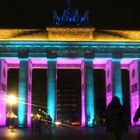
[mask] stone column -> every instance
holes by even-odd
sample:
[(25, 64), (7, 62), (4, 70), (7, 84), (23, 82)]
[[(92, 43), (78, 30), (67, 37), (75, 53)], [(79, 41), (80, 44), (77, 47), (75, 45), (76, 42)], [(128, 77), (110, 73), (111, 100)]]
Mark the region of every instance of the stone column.
[(113, 65), (112, 69), (113, 67), (112, 71), (113, 69), (112, 73), (113, 73), (112, 77), (113, 75), (113, 95), (119, 97), (121, 104), (123, 103), (122, 88), (121, 72), (121, 65), (119, 60), (115, 60), (115, 62), (114, 60), (112, 65)]
[(6, 101), (7, 87), (7, 73), (8, 67), (5, 61), (6, 60), (1, 59), (0, 62), (0, 126), (5, 126), (6, 124)]
[(47, 106), (47, 111), (48, 115), (50, 115), (52, 119), (53, 124), (54, 123), (56, 119), (56, 59), (48, 59), (48, 80), (47, 82), (48, 86), (47, 84), (48, 89)]
[(109, 59), (105, 65), (105, 71), (106, 79), (105, 77), (106, 81), (105, 83), (106, 85), (106, 108), (110, 102), (111, 102), (113, 94), (112, 96), (113, 93), (112, 88), (112, 82), (113, 84), (112, 79), (112, 61), (110, 60)]
[(28, 65), (27, 63), (27, 59), (20, 59), (20, 63), (19, 76), (19, 83), (18, 96), (19, 100), (18, 107), (18, 123), (19, 127), (24, 127), (26, 124), (26, 101), (27, 103), (26, 99), (27, 91), (27, 86), (28, 80), (27, 80), (28, 78), (27, 73), (28, 75), (27, 70), (27, 65)]
[(92, 126), (93, 125), (93, 121), (95, 118), (95, 111), (94, 96), (93, 77), (93, 60), (91, 59), (86, 59), (85, 62), (85, 85), (86, 93), (85, 91), (86, 95), (86, 121), (88, 126)]
[(140, 97), (139, 99), (140, 95), (140, 62), (136, 60), (132, 61), (129, 65), (129, 71), (130, 87), (130, 110), (131, 116), (130, 114), (131, 123), (132, 127), (134, 125), (140, 125), (140, 121), (139, 121), (136, 123), (133, 122), (133, 118), (138, 107), (139, 107), (140, 103)]
[(31, 120), (32, 106), (32, 71), (33, 67), (32, 69), (32, 63), (30, 59), (29, 58), (28, 65), (28, 90), (27, 103), (28, 101), (27, 108), (27, 124), (29, 128), (31, 125)]
[(86, 124), (85, 125), (86, 121), (86, 117), (85, 114), (86, 116), (85, 111), (85, 74), (84, 63), (85, 65), (84, 60), (82, 60), (81, 67), (81, 126), (85, 126)]

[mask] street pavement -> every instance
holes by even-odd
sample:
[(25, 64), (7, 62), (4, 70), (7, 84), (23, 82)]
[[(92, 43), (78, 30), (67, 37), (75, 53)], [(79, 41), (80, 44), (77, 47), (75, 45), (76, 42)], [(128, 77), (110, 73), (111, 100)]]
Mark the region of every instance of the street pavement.
[[(71, 127), (58, 127), (52, 128), (52, 134), (50, 135), (48, 130), (47, 128), (43, 128), (42, 132), (40, 134), (36, 132), (32, 131), (32, 129), (30, 128), (17, 128), (12, 132), (10, 131), (12, 130), (6, 127), (1, 127), (0, 130), (0, 140), (107, 140), (107, 136), (106, 134), (105, 127), (93, 127), (89, 128)], [(139, 132), (140, 128), (138, 127), (131, 127), (130, 129), (129, 127), (129, 132), (128, 132), (126, 140), (139, 140), (137, 139)]]

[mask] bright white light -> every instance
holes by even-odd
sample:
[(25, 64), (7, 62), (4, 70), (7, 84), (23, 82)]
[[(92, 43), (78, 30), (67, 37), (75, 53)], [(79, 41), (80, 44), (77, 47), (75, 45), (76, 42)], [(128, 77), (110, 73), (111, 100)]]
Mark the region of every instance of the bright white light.
[(57, 121), (55, 123), (57, 126), (62, 124), (60, 123), (62, 122)]
[(38, 119), (39, 118), (42, 116), (39, 114), (36, 115)]
[(16, 104), (16, 97), (14, 95), (10, 95), (7, 97), (7, 100), (8, 104), (12, 104), (10, 105), (15, 104)]

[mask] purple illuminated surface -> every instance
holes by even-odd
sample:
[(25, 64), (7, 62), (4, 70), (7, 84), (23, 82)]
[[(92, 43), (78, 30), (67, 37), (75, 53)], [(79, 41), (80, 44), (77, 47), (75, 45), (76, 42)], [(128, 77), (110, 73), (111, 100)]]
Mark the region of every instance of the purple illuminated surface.
[(31, 117), (32, 111), (32, 70), (35, 69), (40, 69), (44, 68), (42, 69), (47, 69), (47, 64), (48, 66), (47, 59), (43, 58), (30, 58), (28, 61), (28, 95), (27, 99), (28, 97), (27, 101), (28, 99), (27, 103), (28, 101), (27, 108), (27, 124), (29, 128), (31, 125), (31, 119), (32, 115)]
[(2, 87), (4, 88), (0, 88), (0, 109), (1, 107), (0, 112), (0, 126), (6, 125), (6, 102), (7, 86), (7, 73), (8, 69), (13, 68), (19, 68), (20, 61), (16, 58), (3, 58), (3, 60), (2, 58), (0, 62), (1, 62), (0, 66), (1, 64), (0, 71), (0, 83), (1, 87)]
[[(81, 71), (81, 93), (81, 122), (82, 126), (85, 126), (85, 87), (82, 88), (82, 86), (85, 86), (84, 80), (85, 82), (84, 75), (84, 59), (73, 59), (65, 58), (67, 59), (61, 58), (59, 59), (57, 59), (57, 68), (60, 69), (65, 68), (76, 69), (80, 69)], [(30, 86), (28, 89), (28, 95), (27, 115), (27, 125), (30, 126), (31, 124), (32, 102), (32, 93), (30, 89), (32, 85), (31, 86), (32, 77), (32, 73), (29, 72), (32, 71), (35, 67), (36, 69), (41, 68), (46, 68), (47, 70), (47, 59), (38, 58), (34, 59), (35, 58), (31, 58), (29, 59), (28, 68), (28, 83)], [(7, 82), (7, 78), (6, 76), (4, 77), (2, 72), (5, 70), (6, 73), (9, 67), (10, 68), (19, 68), (19, 66), (20, 60), (17, 58), (6, 58), (2, 60), (1, 61), (1, 65), (0, 69), (1, 71), (1, 75), (0, 84)], [(0, 124), (1, 126), (6, 124), (6, 102), (5, 98), (6, 96), (6, 92), (1, 89), (0, 90), (0, 108), (1, 106), (0, 115)], [(139, 80), (134, 78), (132, 80), (131, 72), (132, 74), (132, 69), (136, 69), (136, 74), (138, 74), (138, 65), (136, 64), (137, 62), (131, 65), (132, 61), (132, 59), (123, 59), (119, 62), (121, 63), (121, 68), (124, 69), (128, 69), (130, 72), (130, 83), (133, 84), (133, 82), (139, 82)], [(131, 121), (132, 125), (135, 125), (132, 120), (135, 112), (139, 104), (139, 92), (132, 93), (130, 92), (130, 99)], [(106, 70), (105, 66), (109, 59), (111, 58), (103, 59), (93, 59), (93, 68), (98, 69), (104, 69)], [(111, 94), (107, 95), (107, 104), (109, 103), (112, 97), (111, 98)], [(131, 85), (130, 87), (130, 91), (131, 91)], [(140, 122), (136, 123), (139, 124), (140, 124)], [(138, 77), (138, 76), (139, 75), (135, 76)], [(6, 61), (6, 65), (5, 63)]]
[[(66, 69), (80, 69), (81, 71), (81, 126), (85, 126), (85, 85), (84, 72), (84, 63), (83, 59), (73, 59), (65, 58), (67, 59), (61, 58), (59, 59), (57, 59), (57, 68), (59, 69), (63, 69), (61, 68)], [(82, 87), (83, 85), (84, 87)]]

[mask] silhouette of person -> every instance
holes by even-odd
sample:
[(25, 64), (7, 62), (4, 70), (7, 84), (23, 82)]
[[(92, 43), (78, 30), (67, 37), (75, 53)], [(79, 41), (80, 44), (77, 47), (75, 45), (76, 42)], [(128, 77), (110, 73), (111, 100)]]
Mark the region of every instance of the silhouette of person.
[(137, 109), (133, 119), (134, 122), (137, 122), (139, 120), (140, 116), (140, 104), (138, 108), (139, 109)]
[(41, 117), (40, 116), (38, 123), (38, 128), (39, 126), (38, 131), (40, 135), (42, 132), (42, 128), (43, 122)]
[(120, 103), (120, 99), (118, 97), (114, 96), (112, 100), (108, 106), (106, 112), (106, 127), (108, 138), (108, 140), (123, 140), (126, 135), (125, 135), (128, 130), (128, 125), (126, 112), (124, 108)]
[(15, 122), (14, 118), (10, 118), (11, 131), (12, 133), (14, 131), (15, 123)]
[(43, 121), (42, 123), (42, 118), (40, 117), (36, 119), (35, 122), (35, 127), (36, 133), (41, 134), (42, 130), (42, 125)]
[(33, 116), (31, 119), (32, 123), (31, 121), (31, 128), (33, 132), (35, 129), (35, 127), (36, 123), (35, 125), (36, 120)]
[(52, 119), (50, 115), (47, 116), (47, 121), (49, 134), (51, 137), (52, 131)]
[[(133, 119), (133, 123), (134, 121), (135, 123), (139, 121), (140, 115), (140, 104), (139, 107), (137, 109)], [(139, 140), (140, 138), (140, 131), (139, 129), (137, 139)]]

